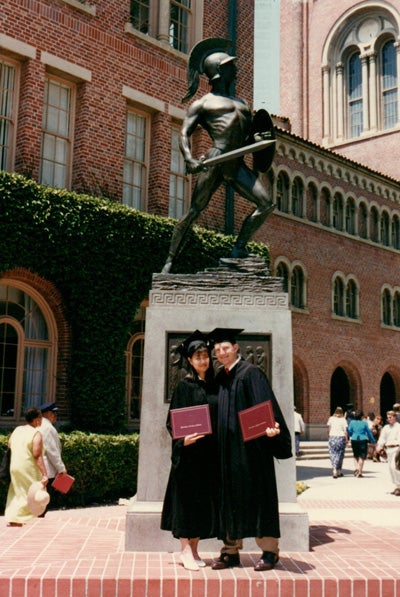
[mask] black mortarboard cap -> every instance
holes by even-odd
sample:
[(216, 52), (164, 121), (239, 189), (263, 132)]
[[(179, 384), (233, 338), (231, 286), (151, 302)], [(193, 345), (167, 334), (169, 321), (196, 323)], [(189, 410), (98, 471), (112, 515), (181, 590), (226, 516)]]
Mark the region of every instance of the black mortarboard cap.
[(215, 345), (216, 343), (229, 342), (235, 345), (237, 336), (245, 329), (223, 328), (216, 328), (208, 334), (211, 344)]
[(178, 346), (177, 351), (182, 355), (187, 358), (192, 356), (195, 351), (201, 348), (209, 348), (209, 340), (207, 336), (198, 330), (196, 330)]

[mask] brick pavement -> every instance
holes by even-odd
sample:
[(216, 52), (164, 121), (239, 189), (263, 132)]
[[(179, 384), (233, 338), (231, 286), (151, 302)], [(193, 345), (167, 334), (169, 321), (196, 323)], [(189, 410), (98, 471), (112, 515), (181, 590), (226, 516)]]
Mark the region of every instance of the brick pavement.
[[(298, 463), (298, 478), (303, 478), (310, 488), (299, 497), (299, 501), (310, 515), (310, 553), (281, 553), (281, 559), (275, 570), (267, 573), (257, 573), (253, 569), (258, 553), (242, 553), (242, 567), (216, 572), (207, 567), (197, 572), (185, 571), (179, 562), (178, 553), (130, 553), (124, 551), (124, 531), (126, 506), (107, 506), (49, 512), (44, 519), (37, 519), (21, 528), (7, 528), (4, 519), (0, 519), (0, 597), (170, 597), (190, 596), (201, 597), (400, 597), (400, 499), (390, 494), (387, 465), (369, 463), (364, 479), (355, 479), (352, 475), (349, 459), (344, 479), (332, 480), (327, 462)], [(216, 553), (202, 553), (209, 564)]]

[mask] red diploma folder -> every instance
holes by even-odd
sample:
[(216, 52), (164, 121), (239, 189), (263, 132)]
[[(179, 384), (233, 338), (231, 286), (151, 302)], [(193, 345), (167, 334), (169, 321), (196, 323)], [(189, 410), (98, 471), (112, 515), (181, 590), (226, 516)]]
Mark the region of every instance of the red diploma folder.
[(75, 480), (75, 478), (67, 474), (58, 474), (54, 480), (52, 484), (52, 487), (58, 491), (64, 494), (68, 493), (68, 492), (72, 486)]
[(243, 441), (248, 441), (264, 435), (267, 427), (271, 428), (275, 427), (275, 422), (273, 409), (271, 401), (266, 401), (244, 410), (238, 412), (240, 426), (241, 426)]
[(207, 435), (212, 433), (209, 405), (207, 404), (195, 406), (173, 409), (170, 410), (170, 418), (172, 429), (172, 436), (174, 440), (195, 433)]

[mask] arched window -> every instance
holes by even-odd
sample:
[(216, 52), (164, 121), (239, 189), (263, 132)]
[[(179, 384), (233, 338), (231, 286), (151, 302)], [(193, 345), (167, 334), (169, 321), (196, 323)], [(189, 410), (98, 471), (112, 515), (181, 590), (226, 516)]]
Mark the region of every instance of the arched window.
[(363, 108), (362, 83), (361, 62), (359, 53), (354, 53), (350, 58), (348, 62), (348, 136), (351, 138), (359, 137), (361, 135), (363, 128)]
[(138, 427), (140, 418), (142, 395), (143, 367), (144, 353), (144, 337), (145, 315), (145, 303), (143, 303), (136, 313), (133, 324), (132, 334), (128, 341), (126, 353), (126, 396), (128, 419), (128, 425), (134, 428)]
[(297, 266), (293, 269), (291, 280), (291, 305), (296, 308), (303, 309), (304, 307), (304, 275), (301, 267)]
[(378, 230), (379, 215), (377, 210), (374, 206), (371, 210), (370, 219), (370, 240), (374, 242), (378, 242), (379, 238), (379, 228)]
[(55, 325), (51, 318), (50, 312), (44, 312), (45, 304), (34, 292), (30, 293), (29, 289), (0, 283), (0, 417), (9, 417), (17, 420), (21, 419), (25, 410), (30, 407), (39, 405), (54, 399), (55, 357)]
[(330, 215), (331, 197), (329, 192), (326, 188), (321, 191), (321, 198), (320, 211), (321, 209), (320, 217), (321, 223), (325, 226), (330, 227)]
[(290, 306), (299, 309), (305, 309), (307, 297), (306, 294), (306, 277), (304, 273), (304, 268), (296, 262), (295, 264), (287, 263), (282, 258), (278, 258), (275, 265), (275, 276), (283, 279), (283, 291), (288, 293), (289, 297)]
[(345, 312), (344, 307), (344, 297), (345, 299), (344, 285), (343, 281), (340, 277), (336, 277), (334, 283), (334, 287), (333, 306), (334, 314), (338, 316), (344, 316)]
[(382, 320), (383, 324), (390, 326), (392, 322), (391, 313), (391, 297), (389, 289), (385, 289), (383, 292), (382, 297)]
[(280, 262), (277, 267), (276, 270), (276, 276), (282, 278), (283, 280), (283, 290), (284, 292), (288, 292), (289, 282), (289, 273), (287, 265), (283, 262)]
[(318, 222), (319, 218), (318, 194), (318, 193), (315, 185), (311, 183), (308, 187), (307, 200), (307, 217), (313, 222)]
[(338, 194), (336, 194), (333, 201), (333, 212), (332, 216), (333, 220), (332, 223), (334, 228), (339, 231), (343, 230), (343, 198)]
[(400, 292), (395, 292), (393, 299), (393, 325), (396, 327), (400, 327)]
[(381, 242), (384, 246), (388, 246), (390, 245), (389, 224), (389, 216), (387, 212), (383, 212), (381, 216), (380, 225), (380, 238)]
[(346, 289), (346, 317), (353, 319), (358, 319), (358, 296), (356, 283), (352, 280), (349, 280)]
[(399, 21), (394, 9), (387, 3), (361, 3), (355, 4), (338, 18), (327, 37), (323, 50), (321, 64), (323, 108), (323, 138), (326, 145), (333, 146), (342, 144), (344, 140), (357, 140), (366, 133), (374, 133), (399, 127), (398, 98), (398, 77), (397, 66), (398, 60), (396, 43), (399, 38)]
[(142, 393), (143, 367), (144, 345), (144, 334), (140, 333), (133, 336), (128, 346), (128, 364), (129, 370), (127, 371), (128, 375), (128, 417), (130, 420), (139, 421), (140, 417)]
[(345, 223), (346, 233), (354, 235), (355, 233), (355, 207), (354, 200), (350, 198), (348, 198), (346, 206)]
[(295, 178), (293, 182), (292, 189), (292, 194), (291, 211), (293, 215), (299, 217), (303, 217), (303, 183), (299, 178)]
[(368, 213), (366, 205), (363, 203), (361, 203), (359, 208), (358, 229), (358, 233), (360, 237), (366, 239), (368, 236), (368, 225), (367, 227), (368, 219)]
[(383, 123), (383, 128), (388, 129), (393, 127), (397, 124), (398, 118), (398, 90), (397, 75), (396, 52), (393, 40), (389, 40), (382, 48), (381, 56), (382, 64), (382, 101)]
[(277, 193), (276, 202), (278, 210), (285, 213), (288, 213), (289, 205), (289, 181), (287, 175), (282, 172), (278, 174), (277, 185)]
[(391, 230), (392, 238), (391, 243), (394, 249), (400, 249), (400, 229), (399, 216), (395, 215), (392, 220), (392, 225)]

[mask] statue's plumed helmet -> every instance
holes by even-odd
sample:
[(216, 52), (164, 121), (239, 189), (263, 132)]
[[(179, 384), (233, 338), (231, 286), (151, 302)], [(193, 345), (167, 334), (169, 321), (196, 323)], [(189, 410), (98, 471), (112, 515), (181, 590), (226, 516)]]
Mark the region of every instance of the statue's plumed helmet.
[(188, 90), (182, 101), (184, 102), (191, 98), (196, 92), (198, 88), (200, 74), (205, 74), (208, 78), (210, 82), (220, 77), (220, 70), (223, 65), (236, 59), (237, 58), (226, 53), (232, 46), (232, 41), (221, 38), (207, 38), (197, 43), (192, 49), (189, 55), (188, 66)]
[(203, 66), (204, 73), (208, 78), (210, 82), (220, 77), (220, 67), (237, 59), (235, 56), (231, 56), (223, 52), (214, 52), (205, 58)]

